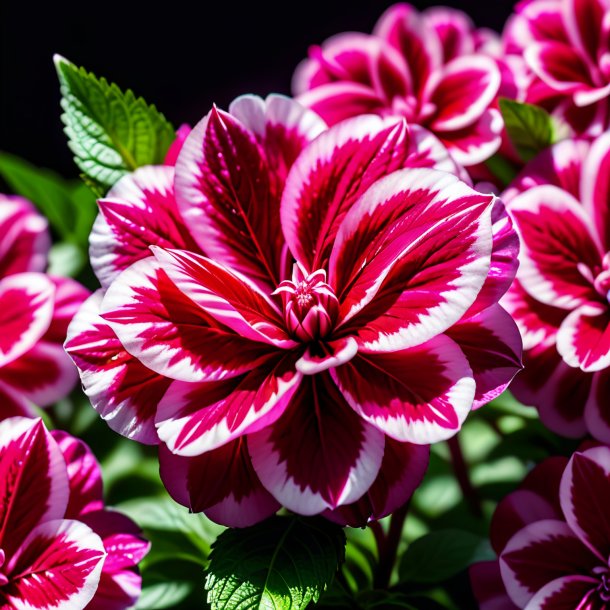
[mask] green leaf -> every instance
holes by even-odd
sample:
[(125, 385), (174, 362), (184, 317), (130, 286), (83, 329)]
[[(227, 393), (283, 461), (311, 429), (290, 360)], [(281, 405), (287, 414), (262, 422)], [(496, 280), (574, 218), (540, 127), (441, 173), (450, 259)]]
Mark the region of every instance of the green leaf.
[(49, 170), (36, 167), (22, 159), (4, 152), (0, 152), (0, 175), (13, 192), (28, 199), (47, 217), (51, 226), (63, 240), (79, 244), (81, 248), (86, 248), (88, 237), (97, 209), (94, 196), (90, 189), (78, 181), (68, 181)]
[(213, 610), (302, 610), (312, 602), (317, 602), (322, 592), (332, 580), (344, 557), (345, 535), (340, 527), (320, 518), (284, 517), (275, 517), (249, 528), (228, 530), (219, 536), (213, 547), (206, 582), (209, 602)]
[(140, 97), (136, 97), (131, 90), (121, 91), (119, 87), (76, 66), (60, 56), (55, 55), (55, 63), (62, 94), (63, 120), (70, 147), (75, 156), (75, 162), (84, 174), (88, 184), (105, 191), (118, 181), (123, 175), (141, 166), (162, 163), (169, 147), (175, 138), (175, 129), (153, 105), (149, 105)]
[(552, 145), (555, 141), (556, 131), (554, 121), (547, 111), (538, 106), (519, 102), (505, 98), (499, 98), (499, 105), (504, 121), (507, 133), (521, 159), (526, 162), (535, 157), (538, 153)]
[(440, 583), (454, 576), (466, 568), (472, 563), (489, 557), (489, 547), (485, 539), (470, 532), (454, 529), (447, 529), (435, 531), (413, 542), (403, 556), (399, 568), (399, 572), (401, 583), (407, 582), (420, 583)]

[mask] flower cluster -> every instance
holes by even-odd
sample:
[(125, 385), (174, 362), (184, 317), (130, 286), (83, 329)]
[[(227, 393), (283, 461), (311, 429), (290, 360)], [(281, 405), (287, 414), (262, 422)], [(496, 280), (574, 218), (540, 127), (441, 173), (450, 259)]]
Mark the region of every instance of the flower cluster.
[(19, 608), (68, 610), (86, 607), (90, 610), (124, 610), (134, 605), (140, 593), (140, 578), (136, 566), (148, 551), (149, 545), (141, 536), (136, 525), (124, 515), (103, 508), (101, 472), (97, 463), (86, 444), (63, 432), (48, 432), (40, 419), (11, 417), (0, 422), (0, 607), (5, 608)]
[(91, 260), (104, 289), (88, 300), (71, 324), (66, 347), (80, 370), (84, 386), (95, 407), (116, 431), (146, 443), (160, 443), (161, 476), (174, 499), (223, 523), (241, 526), (261, 520), (283, 506), (303, 515), (321, 513), (354, 525), (389, 513), (408, 498), (425, 471), (428, 444), (454, 435), (470, 410), (500, 394), (520, 367), (520, 336), (511, 318), (497, 303), (515, 275), (517, 238), (499, 200), (473, 190), (454, 175), (460, 170), (437, 138), (423, 128), (400, 119), (364, 115), (327, 128), (321, 118), (290, 98), (244, 96), (233, 102), (228, 113), (214, 108), (187, 137), (175, 167), (146, 167), (121, 180), (100, 203), (100, 213), (91, 238)]

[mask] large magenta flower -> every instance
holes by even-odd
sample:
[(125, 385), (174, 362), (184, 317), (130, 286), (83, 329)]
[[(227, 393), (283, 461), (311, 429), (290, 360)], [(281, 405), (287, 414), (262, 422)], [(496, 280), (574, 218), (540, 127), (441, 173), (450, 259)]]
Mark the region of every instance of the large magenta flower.
[(149, 544), (140, 537), (138, 527), (122, 514), (104, 509), (100, 471), (95, 459), (84, 443), (62, 432), (49, 433), (40, 420), (13, 416), (0, 423), (0, 608), (72, 610), (86, 607), (90, 610), (123, 610), (133, 605), (139, 598), (141, 583), (136, 566), (148, 550)]
[(556, 610), (561, 609), (604, 610), (610, 603), (610, 526), (607, 509), (610, 490), (610, 447), (598, 446), (575, 452), (569, 461), (565, 458), (550, 458), (535, 468), (518, 490), (508, 495), (498, 506), (491, 524), (491, 540), (500, 561), (474, 565), (471, 571), (473, 587), (483, 610), (509, 610), (513, 608), (524, 608), (528, 610)]
[(84, 386), (94, 405), (117, 431), (144, 442), (161, 442), (161, 475), (175, 499), (228, 525), (246, 525), (275, 512), (280, 504), (305, 515), (347, 507), (329, 516), (351, 523), (385, 515), (406, 500), (423, 474), (428, 449), (420, 446), (453, 436), (471, 409), (499, 394), (520, 366), (520, 339), (511, 318), (497, 303), (515, 274), (517, 238), (500, 202), (476, 192), (449, 173), (420, 167), (433, 165), (456, 170), (445, 148), (420, 128), (370, 115), (345, 121), (327, 130), (319, 117), (288, 98), (244, 96), (232, 103), (229, 114), (215, 109), (190, 133), (174, 169), (147, 167), (122, 180), (102, 202), (92, 237), (92, 263), (106, 291), (95, 294), (75, 317), (66, 346), (81, 370)]
[(516, 282), (504, 301), (520, 326), (526, 351), (526, 366), (511, 388), (522, 402), (536, 406), (544, 423), (555, 432), (577, 438), (588, 431), (597, 439), (610, 443), (610, 303), (610, 195), (608, 173), (610, 166), (610, 134), (605, 134), (591, 144), (584, 141), (566, 140), (547, 151), (527, 166), (507, 193), (505, 199), (522, 237), (521, 265)]
[(31, 405), (46, 406), (64, 397), (73, 387), (78, 377), (76, 370), (63, 350), (62, 344), (65, 338), (69, 321), (89, 294), (84, 288), (72, 280), (44, 274), (50, 242), (46, 220), (23, 198), (0, 195), (0, 326), (2, 330), (0, 337), (0, 418), (16, 415), (32, 415)]
[(464, 13), (437, 6), (420, 14), (409, 4), (397, 4), (387, 10), (377, 24), (373, 34), (345, 33), (332, 37), (321, 46), (311, 47), (309, 58), (298, 67), (293, 80), (293, 89), (299, 100), (320, 114), (330, 125), (348, 117), (367, 113), (403, 117), (432, 131), (448, 148), (456, 161), (464, 165), (477, 164), (490, 157), (499, 147), (502, 121), (498, 112), (492, 106), (500, 87), (500, 73), (494, 60), (477, 50), (489, 40), (486, 31), (478, 32)]

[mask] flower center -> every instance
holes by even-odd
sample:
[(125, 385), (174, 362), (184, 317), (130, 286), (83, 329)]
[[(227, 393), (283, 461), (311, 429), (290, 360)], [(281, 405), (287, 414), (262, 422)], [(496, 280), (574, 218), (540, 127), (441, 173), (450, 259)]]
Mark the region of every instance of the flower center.
[(280, 294), (283, 301), (285, 321), (288, 331), (294, 338), (304, 342), (310, 342), (327, 337), (333, 329), (339, 310), (339, 304), (333, 290), (326, 282), (326, 272), (321, 269), (307, 275), (296, 263), (293, 269), (292, 280), (283, 280), (273, 294)]
[(601, 580), (596, 589), (601, 600), (605, 602), (610, 601), (610, 579), (607, 566), (599, 566), (593, 569), (593, 574)]
[(8, 584), (8, 577), (3, 573), (2, 569), (5, 563), (5, 559), (6, 559), (5, 553), (3, 549), (0, 549), (0, 587), (4, 586), (4, 585)]

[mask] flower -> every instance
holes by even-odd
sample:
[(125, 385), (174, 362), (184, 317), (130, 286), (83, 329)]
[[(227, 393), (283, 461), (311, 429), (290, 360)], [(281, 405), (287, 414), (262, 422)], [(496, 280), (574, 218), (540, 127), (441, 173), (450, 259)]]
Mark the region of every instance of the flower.
[(0, 607), (15, 608), (114, 610), (122, 610), (132, 606), (139, 597), (141, 582), (136, 565), (148, 551), (149, 544), (140, 537), (138, 527), (124, 515), (104, 508), (100, 470), (95, 459), (85, 444), (63, 432), (48, 433), (40, 419), (13, 417), (0, 421), (0, 539)]
[(78, 377), (75, 368), (63, 350), (62, 344), (65, 338), (69, 321), (89, 294), (84, 288), (69, 278), (51, 276), (44, 273), (50, 242), (46, 221), (26, 199), (0, 194), (0, 325), (2, 329), (0, 342), (0, 418), (16, 415), (33, 415), (31, 405), (46, 406), (64, 397), (73, 387)]
[(241, 527), (265, 518), (283, 505), (300, 514), (322, 513), (347, 523), (384, 515), (404, 502), (422, 477), (427, 460), (427, 444), (454, 435), (472, 407), (482, 405), (503, 390), (520, 366), (520, 339), (515, 324), (497, 303), (516, 271), (517, 238), (501, 204), (493, 196), (477, 193), (452, 175), (428, 167), (456, 168), (445, 149), (423, 128), (370, 115), (348, 120), (327, 129), (318, 116), (288, 98), (243, 96), (232, 103), (229, 114), (214, 108), (188, 136), (174, 169), (146, 167), (121, 180), (101, 203), (91, 240), (92, 264), (105, 290), (92, 296), (72, 321), (66, 346), (80, 370), (83, 384), (95, 407), (115, 430), (143, 442), (160, 442), (161, 477), (174, 499), (224, 524)]
[(556, 457), (545, 460), (530, 473), (518, 490), (510, 494), (500, 502), (492, 519), (491, 542), (499, 556), (499, 563), (493, 562), (475, 565), (470, 569), (473, 587), (483, 610), (519, 608), (546, 610), (558, 608), (606, 608), (610, 598), (610, 531), (607, 518), (607, 493), (610, 493), (610, 448), (605, 445), (579, 449), (570, 459)]
[(384, 116), (404, 117), (411, 123), (424, 126), (436, 135), (447, 147), (458, 163), (468, 166), (480, 163), (490, 157), (500, 146), (500, 133), (503, 126), (500, 114), (492, 106), (500, 86), (500, 73), (495, 61), (480, 50), (489, 43), (489, 34), (484, 30), (476, 30), (468, 17), (462, 12), (442, 7), (434, 7), (420, 14), (409, 4), (396, 4), (388, 9), (378, 21), (373, 34), (345, 33), (334, 36), (320, 46), (311, 47), (308, 58), (299, 65), (293, 79), (293, 89), (299, 101), (317, 112), (331, 125), (354, 115), (374, 113)]
[(504, 196), (511, 214), (521, 235), (521, 266), (515, 283), (503, 302), (516, 320), (522, 332), (527, 365), (510, 388), (520, 401), (538, 407), (542, 421), (553, 431), (566, 436), (579, 437), (588, 432), (601, 441), (610, 442), (610, 406), (607, 398), (610, 393), (610, 254), (608, 169), (610, 161), (610, 134), (606, 133), (591, 143), (581, 140), (566, 140), (546, 151), (526, 167)]

